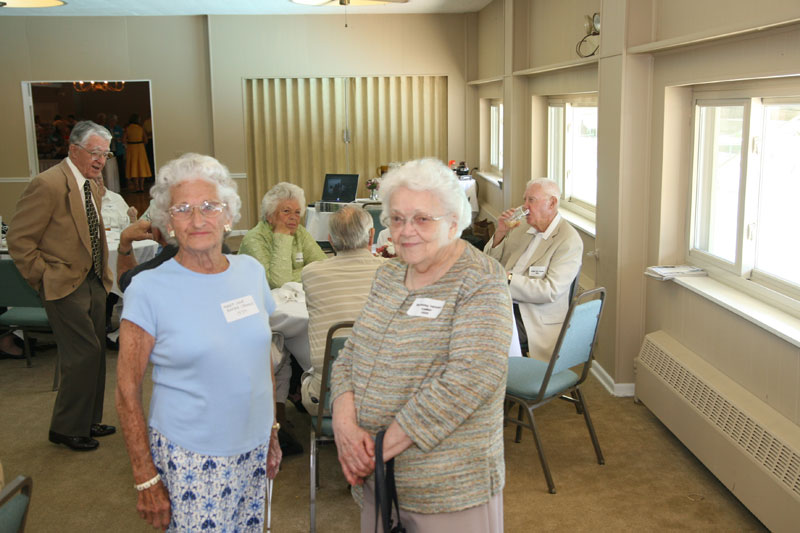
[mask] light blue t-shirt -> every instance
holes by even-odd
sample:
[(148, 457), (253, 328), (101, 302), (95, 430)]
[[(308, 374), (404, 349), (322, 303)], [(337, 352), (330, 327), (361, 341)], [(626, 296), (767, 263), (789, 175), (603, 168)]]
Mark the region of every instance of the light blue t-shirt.
[(154, 269), (141, 272), (132, 281), (125, 294), (122, 318), (136, 324), (156, 339), (151, 356), (154, 385), (150, 407), (149, 423), (171, 441), (185, 448), (205, 455), (228, 456), (247, 452), (268, 441), (274, 416), (270, 362), (271, 333), (268, 316), (276, 310), (262, 265), (250, 256), (226, 255), (230, 265), (226, 271), (216, 274), (200, 274), (185, 268), (173, 258)]

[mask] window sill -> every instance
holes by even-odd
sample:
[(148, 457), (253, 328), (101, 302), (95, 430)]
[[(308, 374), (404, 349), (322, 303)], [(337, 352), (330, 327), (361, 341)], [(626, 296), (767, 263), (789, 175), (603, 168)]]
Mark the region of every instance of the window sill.
[(596, 237), (596, 226), (595, 221), (589, 219), (577, 213), (562, 206), (559, 208), (559, 212), (563, 218), (579, 230), (592, 237)]
[(709, 277), (682, 277), (684, 278), (673, 278), (676, 283), (705, 298), (796, 346), (800, 348), (800, 319), (731, 287)]
[(497, 187), (502, 190), (503, 186), (503, 178), (499, 175), (481, 171), (476, 171), (475, 174), (483, 179), (489, 183)]

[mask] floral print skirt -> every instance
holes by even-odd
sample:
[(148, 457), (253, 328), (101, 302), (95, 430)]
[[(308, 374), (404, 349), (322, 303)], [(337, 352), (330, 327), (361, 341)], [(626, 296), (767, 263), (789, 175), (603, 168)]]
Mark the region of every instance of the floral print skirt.
[(266, 482), (267, 444), (263, 444), (248, 452), (232, 456), (212, 456), (195, 453), (172, 443), (154, 428), (150, 428), (149, 437), (151, 451), (155, 465), (169, 494), (172, 514), (168, 532), (204, 531), (215, 532), (263, 532), (264, 524)]

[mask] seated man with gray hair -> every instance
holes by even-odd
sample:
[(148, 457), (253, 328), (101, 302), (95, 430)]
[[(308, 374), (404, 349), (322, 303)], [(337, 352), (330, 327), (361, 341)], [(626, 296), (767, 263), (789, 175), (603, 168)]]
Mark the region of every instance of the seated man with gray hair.
[(331, 325), (343, 321), (354, 321), (358, 316), (369, 294), (375, 272), (385, 260), (373, 256), (370, 250), (374, 233), (372, 217), (369, 212), (359, 207), (345, 206), (332, 216), (329, 223), (329, 240), (337, 255), (325, 261), (316, 262), (306, 265), (301, 274), (309, 317), (309, 337), (312, 368), (304, 374), (302, 385), (302, 401), (304, 406), (312, 415), (317, 413), (318, 397), (321, 387), (322, 368), (327, 332)]
[(578, 232), (558, 212), (560, 190), (556, 182), (547, 178), (536, 178), (528, 182), (523, 199), (525, 208), (529, 211), (522, 223), (510, 221), (515, 209), (504, 211), (498, 219), (497, 230), (484, 249), (485, 253), (499, 261), (506, 268), (510, 292), (514, 303), (514, 313), (521, 343), (527, 342), (530, 357), (546, 361), (550, 359), (570, 304), (569, 298), (570, 286), (581, 269), (583, 244)]

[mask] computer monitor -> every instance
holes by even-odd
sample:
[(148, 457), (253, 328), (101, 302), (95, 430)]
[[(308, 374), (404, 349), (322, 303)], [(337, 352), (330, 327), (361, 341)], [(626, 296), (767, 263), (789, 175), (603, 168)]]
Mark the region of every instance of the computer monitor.
[(321, 201), (324, 202), (350, 203), (355, 201), (357, 193), (359, 174), (337, 174), (327, 173), (325, 179)]

